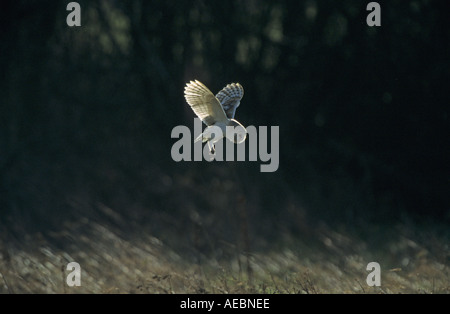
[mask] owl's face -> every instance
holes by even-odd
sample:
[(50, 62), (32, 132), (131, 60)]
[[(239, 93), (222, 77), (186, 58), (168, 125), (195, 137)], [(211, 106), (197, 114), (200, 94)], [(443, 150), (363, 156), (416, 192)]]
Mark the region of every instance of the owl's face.
[(245, 127), (235, 120), (231, 118), (229, 126), (233, 126), (233, 132), (227, 132), (226, 136), (228, 139), (236, 144), (239, 144), (245, 141), (247, 134)]

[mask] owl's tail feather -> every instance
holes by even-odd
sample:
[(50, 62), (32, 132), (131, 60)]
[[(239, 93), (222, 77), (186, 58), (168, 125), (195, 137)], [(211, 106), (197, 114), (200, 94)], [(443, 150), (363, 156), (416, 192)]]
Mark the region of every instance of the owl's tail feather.
[(203, 143), (209, 140), (210, 139), (206, 137), (205, 138), (204, 133), (202, 133), (194, 140), (194, 144), (195, 143), (201, 140), (202, 140)]
[(202, 133), (194, 140), (194, 144), (195, 143), (201, 140), (202, 140), (203, 144), (204, 142), (208, 142), (208, 146), (210, 150), (210, 152), (213, 156), (215, 153), (215, 148), (214, 144), (210, 140), (210, 138), (204, 137), (204, 134)]

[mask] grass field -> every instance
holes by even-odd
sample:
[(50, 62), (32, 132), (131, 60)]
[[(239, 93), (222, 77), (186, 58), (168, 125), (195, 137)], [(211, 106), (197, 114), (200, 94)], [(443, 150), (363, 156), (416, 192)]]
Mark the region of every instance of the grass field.
[[(126, 233), (120, 227), (82, 219), (76, 223), (67, 223), (60, 229), (65, 231), (29, 234), (20, 239), (3, 230), (0, 245), (0, 293), (234, 293), (440, 293), (450, 293), (449, 249), (444, 230), (415, 232), (414, 228), (401, 225), (382, 229), (383, 233), (374, 240), (361, 240), (362, 236), (350, 235), (320, 224), (305, 234), (294, 236), (287, 234), (271, 243), (269, 239), (249, 239), (241, 241), (242, 237), (238, 235), (236, 243), (217, 242), (212, 250), (200, 250), (191, 239), (196, 237), (189, 234), (182, 238), (162, 241), (136, 226), (134, 232)], [(367, 263), (377, 261), (381, 267), (381, 287), (371, 287), (367, 285)], [(64, 267), (73, 260), (81, 266), (81, 287), (70, 287), (65, 283), (70, 271)], [(240, 243), (247, 241), (258, 244), (246, 251)], [(381, 231), (375, 227), (366, 234), (375, 233)]]

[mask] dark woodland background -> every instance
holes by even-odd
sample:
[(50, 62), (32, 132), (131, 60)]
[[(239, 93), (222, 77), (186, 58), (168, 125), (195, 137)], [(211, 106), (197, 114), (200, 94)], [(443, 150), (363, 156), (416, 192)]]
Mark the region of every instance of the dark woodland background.
[[(67, 27), (67, 1), (40, 1), (2, 1), (0, 12), (0, 235), (19, 240), (28, 234), (47, 234), (65, 229), (78, 235), (76, 221), (93, 220), (117, 227), (128, 236), (148, 232), (176, 247), (186, 235), (193, 238), (207, 229), (208, 241), (193, 239), (199, 251), (208, 251), (209, 245), (218, 246), (239, 231), (234, 219), (246, 220), (252, 248), (257, 248), (260, 242), (282, 241), (283, 235), (306, 236), (308, 228), (321, 224), (336, 225), (357, 232), (373, 224), (384, 226), (403, 223), (448, 226), (450, 220), (449, 117), (450, 29), (446, 2), (422, 0), (380, 2), (382, 27), (369, 27), (366, 23), (368, 1), (268, 1), (81, 1), (81, 27)], [(239, 82), (244, 86), (245, 94), (236, 118), (245, 125), (280, 126), (280, 166), (276, 173), (260, 173), (259, 162), (174, 162), (171, 158), (171, 129), (180, 124), (192, 128), (194, 115), (183, 98), (184, 83), (194, 79), (202, 80), (214, 93), (230, 82)], [(383, 226), (376, 233), (383, 236)]]

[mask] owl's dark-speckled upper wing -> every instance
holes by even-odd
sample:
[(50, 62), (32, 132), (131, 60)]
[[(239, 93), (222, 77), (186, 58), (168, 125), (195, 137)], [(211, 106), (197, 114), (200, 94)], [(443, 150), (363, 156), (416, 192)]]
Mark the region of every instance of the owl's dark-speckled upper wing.
[(244, 94), (244, 90), (242, 86), (238, 83), (229, 84), (217, 93), (216, 97), (219, 101), (223, 108), (226, 114), (229, 119), (233, 119), (235, 115), (236, 108), (240, 105), (240, 101)]

